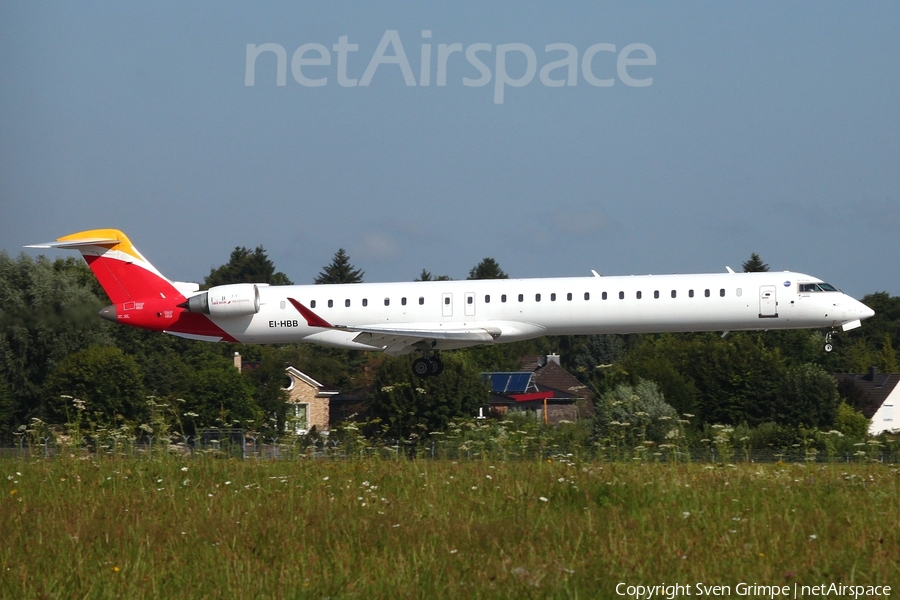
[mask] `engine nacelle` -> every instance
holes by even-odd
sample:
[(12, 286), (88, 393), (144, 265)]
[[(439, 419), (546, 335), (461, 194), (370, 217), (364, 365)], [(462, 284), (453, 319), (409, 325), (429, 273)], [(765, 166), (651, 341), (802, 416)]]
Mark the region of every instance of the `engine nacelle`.
[(247, 316), (259, 313), (260, 303), (259, 291), (257, 284), (231, 284), (211, 288), (207, 291), (189, 298), (181, 306), (191, 312), (207, 314), (212, 316), (225, 317)]

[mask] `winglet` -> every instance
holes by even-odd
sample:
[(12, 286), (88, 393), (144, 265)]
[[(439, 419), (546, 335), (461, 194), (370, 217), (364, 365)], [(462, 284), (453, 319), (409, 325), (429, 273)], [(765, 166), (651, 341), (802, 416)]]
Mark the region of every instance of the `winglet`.
[(304, 318), (311, 327), (333, 328), (335, 327), (317, 315), (311, 310), (293, 298), (288, 298), (288, 300)]

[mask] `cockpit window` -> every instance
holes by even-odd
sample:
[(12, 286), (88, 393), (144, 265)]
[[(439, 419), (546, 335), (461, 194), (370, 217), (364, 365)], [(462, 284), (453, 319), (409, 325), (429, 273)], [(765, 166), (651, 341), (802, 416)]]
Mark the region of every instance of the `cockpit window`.
[(800, 283), (799, 286), (799, 292), (809, 292), (838, 291), (835, 287), (830, 284), (826, 283)]

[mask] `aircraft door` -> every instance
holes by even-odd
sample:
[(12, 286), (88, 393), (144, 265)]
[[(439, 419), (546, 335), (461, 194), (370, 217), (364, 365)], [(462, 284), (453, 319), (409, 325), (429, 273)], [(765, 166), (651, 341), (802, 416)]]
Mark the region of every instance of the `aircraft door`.
[(759, 314), (759, 318), (777, 318), (778, 314), (777, 309), (776, 286), (772, 285), (765, 285), (760, 287)]
[(442, 317), (453, 317), (452, 298), (452, 293), (444, 293), (442, 296)]
[(475, 316), (475, 293), (465, 293), (465, 316)]

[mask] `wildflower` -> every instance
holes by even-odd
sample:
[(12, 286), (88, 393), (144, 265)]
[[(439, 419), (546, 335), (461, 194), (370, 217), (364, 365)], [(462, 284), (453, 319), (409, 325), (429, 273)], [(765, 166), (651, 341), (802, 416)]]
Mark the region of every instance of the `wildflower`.
[(809, 536), (809, 540), (812, 541), (816, 540), (817, 539), (817, 535), (816, 534), (812, 534)]
[(542, 496), (537, 499), (542, 502), (547, 502), (549, 501), (548, 498)]
[(121, 569), (117, 566), (115, 566), (112, 568), (113, 572), (118, 573), (120, 570)]
[(685, 511), (681, 514), (684, 519), (689, 518), (691, 513), (689, 511)]
[(182, 467), (181, 470), (182, 472), (186, 472), (188, 471), (188, 467), (186, 466)]

